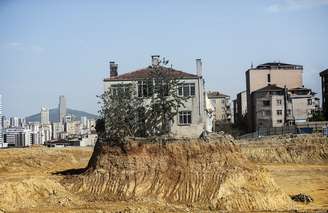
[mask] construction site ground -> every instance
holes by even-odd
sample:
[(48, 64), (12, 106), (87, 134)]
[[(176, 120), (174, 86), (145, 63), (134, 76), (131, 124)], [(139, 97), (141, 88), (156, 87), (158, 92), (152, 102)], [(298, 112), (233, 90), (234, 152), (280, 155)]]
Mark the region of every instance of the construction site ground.
[[(95, 200), (91, 200), (87, 199), (87, 195), (82, 196), (71, 192), (64, 187), (61, 183), (66, 176), (57, 173), (59, 172), (71, 169), (77, 169), (86, 167), (93, 150), (92, 148), (73, 147), (65, 148), (31, 147), (33, 148), (17, 148), (0, 150), (0, 212), (191, 212), (210, 212), (210, 210), (206, 211), (193, 209), (183, 205), (179, 206), (161, 202), (118, 202)], [(269, 170), (277, 185), (287, 193), (291, 195), (302, 193), (310, 195), (314, 200), (314, 202), (307, 204), (296, 203), (297, 211), (302, 212), (326, 212), (328, 208), (328, 164), (324, 162), (305, 163), (263, 163), (259, 162), (259, 164)]]

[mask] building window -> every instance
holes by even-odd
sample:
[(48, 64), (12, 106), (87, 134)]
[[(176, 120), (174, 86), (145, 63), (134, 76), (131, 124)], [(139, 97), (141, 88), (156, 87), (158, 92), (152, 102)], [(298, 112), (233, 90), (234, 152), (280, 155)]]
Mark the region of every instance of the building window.
[(179, 96), (189, 97), (190, 96), (194, 96), (195, 94), (195, 83), (182, 83), (184, 84), (179, 84), (178, 87), (178, 92)]
[(183, 125), (187, 125), (192, 123), (192, 120), (191, 111), (183, 111), (179, 112), (179, 124)]
[(268, 100), (264, 100), (263, 102), (263, 106), (270, 106), (270, 101)]
[(138, 97), (151, 97), (153, 93), (153, 85), (151, 81), (138, 81)]
[(282, 100), (281, 99), (277, 99), (277, 105), (282, 105)]
[(271, 83), (271, 75), (269, 73), (267, 76), (267, 82), (270, 83)]
[(287, 115), (291, 115), (291, 110), (289, 108), (287, 111)]
[(307, 99), (308, 105), (312, 105), (312, 99), (308, 99), (308, 101)]
[(277, 110), (277, 115), (282, 115), (282, 110)]
[(112, 94), (116, 96), (119, 95), (123, 95), (123, 93), (126, 93), (132, 85), (130, 84), (113, 84), (115, 85), (111, 85), (110, 87)]
[(276, 123), (282, 123), (282, 120), (280, 119), (276, 121), (278, 122)]
[(265, 110), (263, 111), (262, 112), (262, 116), (270, 116), (271, 115), (271, 111), (269, 110)]

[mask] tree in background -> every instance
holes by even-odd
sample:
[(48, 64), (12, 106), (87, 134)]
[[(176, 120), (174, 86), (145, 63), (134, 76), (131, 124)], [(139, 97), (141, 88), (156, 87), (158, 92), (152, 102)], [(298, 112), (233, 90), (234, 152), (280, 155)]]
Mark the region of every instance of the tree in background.
[(324, 114), (320, 111), (316, 111), (312, 113), (312, 117), (311, 117), (307, 120), (312, 121), (324, 121), (326, 120)]

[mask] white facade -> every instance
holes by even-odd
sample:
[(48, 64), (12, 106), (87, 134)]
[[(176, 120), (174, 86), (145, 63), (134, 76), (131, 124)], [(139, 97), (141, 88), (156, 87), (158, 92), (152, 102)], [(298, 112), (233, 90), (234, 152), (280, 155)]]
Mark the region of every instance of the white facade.
[(17, 117), (10, 117), (10, 127), (19, 127), (20, 126), (19, 123), (19, 118)]
[(47, 124), (51, 123), (49, 121), (49, 109), (46, 107), (41, 107), (41, 113), (40, 111), (41, 119), (41, 124)]
[(9, 128), (5, 130), (5, 136), (8, 146), (13, 147), (23, 147), (30, 146), (31, 144), (31, 134), (30, 130), (22, 128), (23, 127), (15, 127), (13, 128)]
[(207, 94), (208, 97), (211, 102), (211, 103), (214, 108), (214, 113), (215, 121), (224, 122), (231, 122), (231, 113), (232, 115), (231, 109), (230, 96), (222, 94), (222, 93), (215, 91), (209, 91)]
[[(197, 59), (196, 62), (198, 75), (186, 73), (172, 69), (167, 68), (169, 72), (176, 74), (181, 77), (175, 77), (179, 83), (179, 87), (178, 91), (179, 95), (187, 96), (189, 97), (184, 104), (185, 106), (178, 109), (179, 113), (175, 117), (171, 126), (171, 134), (176, 137), (199, 137), (206, 128), (205, 96), (204, 81), (201, 75), (202, 72), (201, 67), (201, 63), (200, 59)], [(132, 85), (138, 92), (138, 85), (140, 86), (142, 84), (142, 80), (147, 80), (142, 78), (145, 73), (149, 72), (149, 68), (145, 68), (140, 70), (119, 76), (113, 76), (110, 78), (104, 80), (105, 91), (111, 87), (115, 87), (115, 85), (128, 84)], [(150, 101), (150, 98), (145, 98), (145, 102)]]
[(52, 139), (62, 139), (61, 136), (61, 135), (64, 131), (64, 125), (60, 122), (53, 122), (52, 125)]

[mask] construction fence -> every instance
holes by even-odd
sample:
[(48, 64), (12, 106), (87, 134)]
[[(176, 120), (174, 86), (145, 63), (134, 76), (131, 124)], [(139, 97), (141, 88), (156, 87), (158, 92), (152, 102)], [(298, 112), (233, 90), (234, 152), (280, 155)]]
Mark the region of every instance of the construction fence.
[(298, 123), (294, 125), (290, 126), (279, 127), (265, 128), (261, 128), (257, 129), (257, 131), (243, 135), (239, 136), (239, 139), (246, 139), (262, 137), (269, 136), (277, 135), (294, 134), (310, 134), (316, 132), (322, 132), (326, 135), (328, 135), (328, 121), (322, 121), (318, 122), (310, 122)]

